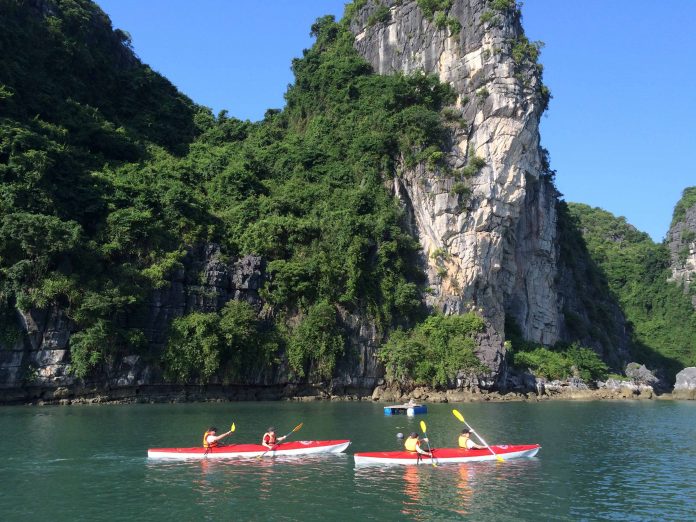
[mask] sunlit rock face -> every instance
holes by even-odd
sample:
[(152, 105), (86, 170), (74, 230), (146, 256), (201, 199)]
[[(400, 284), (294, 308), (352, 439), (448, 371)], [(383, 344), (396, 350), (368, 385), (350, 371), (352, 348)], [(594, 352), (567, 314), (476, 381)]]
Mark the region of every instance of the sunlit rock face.
[[(679, 283), (683, 284), (685, 291), (689, 291), (696, 282), (696, 204), (684, 208), (684, 213), (672, 225), (667, 235), (667, 241), (670, 252), (671, 262), (672, 280)], [(696, 310), (696, 295), (692, 299), (692, 304)], [(685, 196), (687, 191), (692, 191), (696, 192), (696, 187), (685, 190)]]
[[(537, 65), (512, 53), (523, 37), (519, 14), (513, 8), (494, 12), (486, 0), (455, 0), (449, 10), (428, 19), (416, 1), (391, 1), (389, 21), (374, 23), (374, 14), (381, 2), (368, 2), (352, 20), (356, 48), (380, 74), (424, 72), (437, 75), (441, 81), (450, 83), (458, 95), (455, 107), (448, 114), (453, 141), (446, 160), (451, 169), (423, 166), (399, 170), (392, 185), (412, 219), (425, 255), (432, 292), (429, 303), (448, 313), (460, 313), (472, 308), (481, 309), (490, 325), (488, 344), (479, 355), (495, 372), (499, 371), (503, 353), (502, 340), (506, 313), (515, 319), (527, 339), (551, 345), (562, 336), (561, 301), (556, 285), (557, 263), (556, 194), (539, 140), (539, 121), (546, 104)], [(461, 184), (455, 170), (473, 163), (476, 156), (486, 163)], [(449, 27), (437, 28), (438, 17), (458, 20), (462, 28), (453, 34)]]

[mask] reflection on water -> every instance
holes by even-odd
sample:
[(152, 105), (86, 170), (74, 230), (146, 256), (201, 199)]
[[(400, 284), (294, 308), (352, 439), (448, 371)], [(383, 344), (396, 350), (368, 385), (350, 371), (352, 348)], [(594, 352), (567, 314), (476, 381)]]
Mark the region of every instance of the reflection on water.
[(418, 514), (421, 503), (420, 480), (418, 466), (405, 466), (404, 469), (403, 481), (404, 485), (404, 499), (402, 513), (409, 515), (414, 515)]

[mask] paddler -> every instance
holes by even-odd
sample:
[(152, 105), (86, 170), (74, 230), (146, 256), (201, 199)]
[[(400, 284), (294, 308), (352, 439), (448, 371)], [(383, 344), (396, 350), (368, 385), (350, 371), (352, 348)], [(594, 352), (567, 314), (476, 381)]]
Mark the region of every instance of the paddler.
[(220, 445), (218, 441), (226, 437), (231, 434), (234, 430), (231, 430), (221, 435), (217, 435), (217, 427), (211, 427), (204, 433), (203, 440), (203, 447), (207, 448), (216, 447)]
[(277, 437), (275, 431), (275, 427), (269, 427), (267, 431), (262, 438), (262, 445), (270, 450), (274, 448), (280, 441), (284, 440), (288, 437), (286, 436)]
[(458, 441), (458, 447), (464, 449), (486, 449), (486, 446), (480, 445), (475, 443), (470, 437), (470, 431), (468, 428), (464, 428), (459, 436)]
[(404, 445), (406, 451), (419, 453), (417, 454), (422, 455), (426, 455), (432, 457), (431, 452), (425, 451), (421, 446), (421, 442), (429, 440), (426, 438), (420, 439), (418, 433), (414, 432), (405, 440)]

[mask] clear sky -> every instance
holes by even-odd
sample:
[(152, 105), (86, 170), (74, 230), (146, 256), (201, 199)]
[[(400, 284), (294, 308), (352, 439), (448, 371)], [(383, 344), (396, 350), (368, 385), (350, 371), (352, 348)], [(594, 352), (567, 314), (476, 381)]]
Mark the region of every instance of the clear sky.
[[(566, 200), (598, 206), (622, 217), (660, 242), (668, 230), (673, 208), (685, 187), (696, 185), (696, 169), (692, 158), (696, 144), (696, 0), (585, 0), (578, 2), (555, 0), (525, 0), (522, 8), (524, 28), (530, 40), (542, 40), (546, 45), (540, 58), (545, 68), (544, 78), (554, 97), (541, 123), (542, 145), (549, 150), (552, 168), (557, 171), (556, 184)], [(114, 27), (129, 31), (138, 57), (168, 78), (195, 102), (242, 119), (260, 120), (267, 108), (283, 108), (285, 88), (292, 82), (291, 60), (311, 45), (310, 26), (316, 18), (330, 13), (341, 18), (345, 0), (96, 0), (112, 20)]]

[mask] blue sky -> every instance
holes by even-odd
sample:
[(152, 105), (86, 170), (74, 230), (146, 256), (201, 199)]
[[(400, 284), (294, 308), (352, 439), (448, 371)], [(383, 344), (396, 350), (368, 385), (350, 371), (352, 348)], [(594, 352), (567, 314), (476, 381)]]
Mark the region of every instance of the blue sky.
[[(521, 11), (528, 38), (546, 42), (541, 58), (545, 80), (554, 97), (541, 123), (542, 145), (550, 151), (551, 167), (557, 171), (556, 184), (566, 200), (598, 206), (622, 217), (660, 242), (669, 228), (672, 211), (684, 188), (696, 185), (696, 169), (692, 159), (696, 146), (696, 0), (670, 0), (661, 4), (648, 0), (584, 0), (580, 3), (554, 0), (525, 0)], [(282, 108), (287, 85), (293, 82), (290, 61), (313, 43), (308, 33), (315, 18), (328, 14), (342, 17), (344, 0), (96, 0), (117, 27), (130, 32), (135, 50), (142, 60), (168, 78), (196, 102), (218, 111), (225, 109), (240, 119), (259, 120), (267, 108)]]

